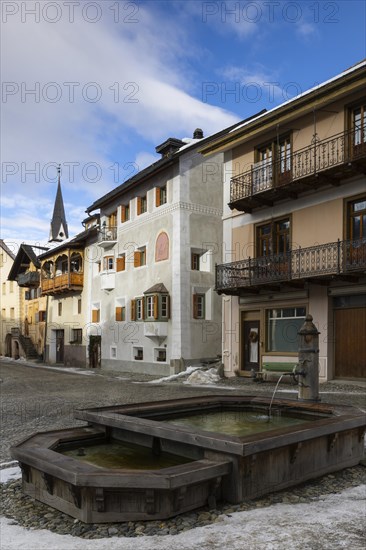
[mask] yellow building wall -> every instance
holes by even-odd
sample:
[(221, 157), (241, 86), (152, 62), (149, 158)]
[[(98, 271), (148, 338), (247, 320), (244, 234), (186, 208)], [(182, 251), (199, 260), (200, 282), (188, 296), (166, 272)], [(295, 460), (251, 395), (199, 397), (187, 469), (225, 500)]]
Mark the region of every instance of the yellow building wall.
[(343, 237), (343, 201), (342, 198), (327, 202), (292, 212), (292, 248), (296, 248), (300, 245), (302, 248), (327, 243), (334, 242)]
[(275, 141), (283, 136), (290, 133), (292, 137), (292, 151), (295, 152), (305, 147), (309, 147), (312, 143), (315, 131), (318, 140), (325, 140), (342, 132), (348, 127), (347, 114), (349, 107), (364, 97), (362, 91), (348, 96), (346, 106), (344, 99), (331, 102), (328, 100), (321, 99), (314, 104), (315, 111), (305, 115), (301, 116), (288, 115), (284, 118), (279, 118), (277, 124), (271, 124), (269, 130), (264, 129), (259, 129), (253, 133), (253, 137), (247, 138), (246, 142), (233, 148), (232, 153), (232, 158), (233, 176), (249, 171), (252, 165), (255, 161), (255, 150), (260, 146)]

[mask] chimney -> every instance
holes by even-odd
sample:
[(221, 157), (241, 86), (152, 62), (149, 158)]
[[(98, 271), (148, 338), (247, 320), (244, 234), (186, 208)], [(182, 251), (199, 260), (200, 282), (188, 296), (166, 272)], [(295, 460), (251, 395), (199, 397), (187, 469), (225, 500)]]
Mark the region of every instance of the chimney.
[(200, 128), (196, 128), (193, 134), (193, 138), (196, 139), (202, 139), (204, 137), (203, 130)]

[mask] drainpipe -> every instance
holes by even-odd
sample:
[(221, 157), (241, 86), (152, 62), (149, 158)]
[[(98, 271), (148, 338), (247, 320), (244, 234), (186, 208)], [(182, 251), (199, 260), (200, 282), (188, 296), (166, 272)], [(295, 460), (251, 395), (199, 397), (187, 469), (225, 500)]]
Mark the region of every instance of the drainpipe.
[(43, 363), (47, 362), (46, 361), (46, 349), (47, 337), (48, 321), (48, 317), (49, 313), (48, 309), (49, 303), (49, 295), (47, 295), (46, 300), (46, 312), (45, 331), (44, 335), (43, 354)]
[(320, 401), (319, 394), (319, 333), (316, 327), (313, 323), (313, 317), (308, 314), (303, 325), (298, 333), (300, 337), (300, 343), (298, 353), (299, 355), (298, 366), (293, 374), (298, 375), (298, 401), (316, 402)]

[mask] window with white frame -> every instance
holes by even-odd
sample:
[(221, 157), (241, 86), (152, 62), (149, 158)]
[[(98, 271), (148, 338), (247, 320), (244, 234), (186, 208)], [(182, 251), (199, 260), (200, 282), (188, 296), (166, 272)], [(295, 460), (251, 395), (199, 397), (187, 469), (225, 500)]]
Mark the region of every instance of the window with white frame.
[(299, 307), (295, 307), (271, 309), (266, 312), (267, 321), (266, 350), (269, 352), (297, 352), (299, 341), (298, 332), (304, 322), (306, 314), (306, 309), (303, 305)]

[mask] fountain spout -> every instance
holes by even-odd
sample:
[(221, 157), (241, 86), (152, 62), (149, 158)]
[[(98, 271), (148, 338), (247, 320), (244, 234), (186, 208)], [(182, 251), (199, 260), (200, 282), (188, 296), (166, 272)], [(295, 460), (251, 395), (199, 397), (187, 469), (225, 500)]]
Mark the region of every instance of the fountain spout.
[(303, 325), (298, 333), (300, 337), (300, 344), (298, 352), (299, 356), (298, 365), (301, 369), (295, 368), (294, 373), (298, 378), (298, 399), (301, 401), (307, 401), (316, 402), (320, 401), (319, 394), (319, 333), (313, 322), (313, 317), (308, 314)]

